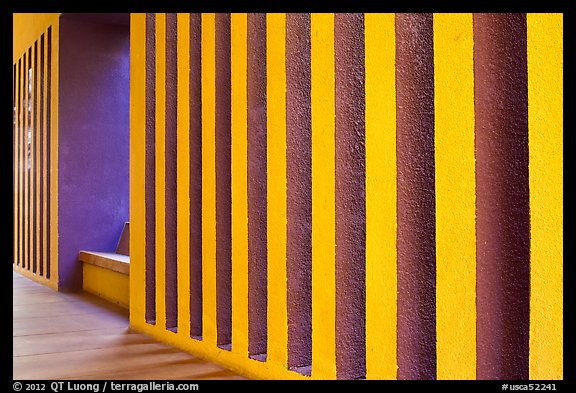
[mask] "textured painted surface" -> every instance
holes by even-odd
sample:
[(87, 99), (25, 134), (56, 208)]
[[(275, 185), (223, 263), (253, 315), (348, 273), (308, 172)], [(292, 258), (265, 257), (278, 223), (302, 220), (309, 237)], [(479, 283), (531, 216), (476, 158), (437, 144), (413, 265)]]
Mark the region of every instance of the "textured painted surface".
[(22, 112), (23, 121), (22, 119), (22, 152), (23, 188), (24, 193), (23, 202), (23, 226), (22, 230), (23, 238), (23, 243), (22, 266), (30, 272), (29, 255), (29, 201), (30, 197), (29, 186), (29, 148), (30, 142), (29, 137), (30, 133), (29, 118), (29, 110), (30, 90), (29, 86), (30, 54), (30, 47), (25, 53), (23, 57), (22, 94), (23, 105)]
[(248, 14), (247, 37), (247, 141), (247, 174), (248, 222), (248, 334), (249, 354), (261, 360), (267, 351), (267, 238), (266, 221), (267, 213), (266, 162), (267, 133), (266, 116), (266, 14)]
[(531, 241), (530, 246), (531, 273), (530, 292), (530, 344), (529, 373), (530, 379), (563, 379), (563, 233), (559, 229), (563, 227), (563, 43), (563, 23), (561, 14), (527, 14), (528, 97), (530, 218)]
[(216, 104), (215, 108), (216, 178), (216, 272), (217, 276), (216, 280), (218, 345), (227, 345), (231, 343), (231, 335), (232, 325), (231, 316), (232, 312), (231, 297), (231, 164), (231, 100), (230, 96), (231, 82), (230, 55), (230, 14), (216, 14), (216, 41), (215, 45), (216, 67)]
[(287, 218), (286, 229), (286, 250), (288, 333), (288, 368), (310, 366), (312, 361), (312, 339), (311, 334), (312, 314), (311, 289), (312, 281), (312, 173), (311, 159), (312, 151), (311, 131), (310, 64), (310, 14), (286, 14), (286, 21), (286, 143), (286, 214)]
[(155, 106), (156, 102), (155, 91), (155, 78), (156, 70), (155, 63), (156, 37), (154, 33), (156, 24), (155, 14), (146, 14), (146, 36), (145, 67), (145, 95), (146, 99), (145, 106), (145, 172), (145, 228), (146, 294), (146, 320), (153, 323), (156, 319), (156, 303), (155, 290), (156, 282), (155, 267), (156, 263), (155, 240), (156, 236), (155, 225), (155, 199), (156, 194), (155, 179), (156, 175), (155, 170), (155, 115), (156, 111)]
[(335, 179), (333, 175), (335, 171), (335, 96), (334, 53), (334, 14), (311, 14), (311, 79), (312, 145), (312, 285), (312, 353), (312, 377), (320, 379), (336, 379), (336, 339), (335, 334), (336, 319), (335, 288)]
[(83, 290), (128, 309), (130, 304), (129, 297), (129, 276), (127, 275), (94, 265), (83, 263)]
[(396, 19), (397, 153), (397, 211), (398, 315), (398, 340), (397, 345), (398, 379), (436, 379), (436, 321), (435, 282), (436, 278), (435, 221), (434, 105), (434, 70), (432, 14), (397, 14)]
[(474, 14), (474, 43), (476, 159), (477, 305), (477, 378), (482, 379), (528, 379), (530, 271), (530, 233), (528, 163), (528, 121), (526, 35), (526, 16), (522, 14)]
[[(268, 290), (267, 329), (268, 337), (267, 362), (274, 363), (285, 367), (288, 363), (287, 292), (288, 281), (287, 272), (287, 177), (287, 133), (287, 85), (286, 54), (287, 14), (267, 14), (266, 28), (267, 104), (267, 129), (275, 131), (267, 133), (267, 193), (268, 215), (267, 219), (268, 253)], [(241, 44), (240, 49), (246, 50), (245, 46)]]
[(234, 344), (232, 351), (245, 359), (248, 355), (248, 226), (247, 183), (247, 83), (247, 14), (231, 14), (231, 119), (232, 135), (231, 140), (232, 202), (232, 302), (233, 306), (232, 317), (232, 340)]
[(52, 128), (57, 130), (57, 89), (53, 92), (52, 86), (57, 84), (58, 72), (51, 72), (58, 66), (58, 36), (59, 14), (13, 14), (13, 37), (15, 121), (14, 127), (14, 190), (15, 194), (14, 227), (14, 268), (27, 277), (54, 288), (58, 288), (57, 269), (57, 227), (58, 218), (55, 207), (57, 203), (57, 168), (51, 163), (57, 163), (57, 133), (51, 133)]
[(13, 74), (12, 89), (13, 101), (12, 105), (13, 111), (13, 131), (12, 136), (13, 152), (12, 150), (13, 158), (13, 207), (13, 241), (14, 239), (13, 248), (13, 264), (17, 264), (18, 259), (17, 250), (19, 244), (18, 235), (18, 226), (19, 222), (17, 214), (19, 193), (18, 175), (19, 171), (19, 153), (18, 149), (19, 143), (18, 139), (19, 137), (19, 132), (17, 129), (17, 111), (16, 107), (19, 103), (19, 99), (17, 102), (17, 89), (18, 79), (17, 66), (15, 62), (13, 66)]
[(397, 371), (396, 349), (397, 311), (396, 204), (396, 138), (395, 21), (395, 14), (365, 14), (365, 21), (366, 129), (366, 319), (366, 379), (395, 379)]
[(150, 288), (148, 280), (149, 274), (147, 252), (147, 230), (149, 225), (147, 211), (147, 166), (147, 145), (148, 93), (148, 52), (147, 33), (148, 29), (147, 14), (131, 15), (130, 26), (130, 167), (130, 219), (131, 229), (130, 256), (131, 260), (130, 285), (130, 326), (148, 325)]
[(155, 269), (154, 273), (156, 277), (155, 296), (156, 302), (155, 323), (166, 328), (167, 316), (166, 301), (171, 296), (166, 287), (166, 267), (167, 263), (166, 256), (167, 245), (166, 240), (166, 216), (170, 214), (166, 209), (166, 144), (167, 140), (166, 117), (166, 95), (168, 88), (166, 84), (167, 55), (166, 51), (167, 43), (167, 13), (157, 13), (155, 20), (155, 41), (156, 55), (154, 60), (155, 66), (155, 104), (154, 127), (155, 149), (154, 159), (156, 171), (154, 184), (155, 188)]
[(46, 95), (45, 88), (46, 78), (45, 76), (46, 52), (45, 33), (40, 36), (39, 63), (39, 142), (39, 177), (40, 181), (39, 188), (39, 243), (39, 275), (44, 277), (48, 269), (45, 267), (47, 262), (45, 248), (45, 235), (47, 232), (45, 229), (46, 218), (45, 217), (45, 193), (46, 183), (45, 179), (46, 167), (45, 159), (47, 155), (45, 154), (46, 145), (46, 138), (45, 129), (46, 131), (45, 119), (46, 109), (45, 111)]
[(475, 206), (474, 103), (473, 35), (472, 14), (434, 14), (434, 81), (436, 224), (436, 299), (437, 379), (476, 379), (476, 255)]
[[(306, 54), (300, 56), (308, 15), (230, 15), (230, 134), (232, 347), (218, 347), (218, 269), (216, 261), (218, 242), (218, 151), (227, 149), (217, 139), (219, 90), (227, 90), (219, 81), (218, 22), (226, 15), (178, 15), (178, 19), (178, 258), (186, 262), (178, 264), (179, 332), (170, 332), (161, 324), (146, 324), (143, 315), (144, 240), (142, 229), (134, 228), (132, 267), (132, 326), (166, 342), (218, 362), (250, 377), (285, 379), (300, 378), (325, 379), (363, 377), (370, 379), (419, 378), (481, 378), (477, 370), (479, 348), (475, 331), (480, 313), (476, 313), (476, 198), (480, 191), (476, 184), (477, 95), (474, 87), (480, 82), (473, 68), (474, 15), (364, 15), (363, 28), (343, 30), (333, 14), (310, 14), (309, 52), (310, 143), (305, 132), (308, 128)], [(142, 225), (145, 122), (142, 115), (146, 98), (142, 83), (145, 73), (145, 15), (133, 15), (132, 142), (132, 218)], [(550, 146), (529, 147), (536, 163), (552, 163), (557, 177), (547, 180), (531, 165), (531, 186), (543, 189), (561, 181), (561, 132), (558, 111), (542, 112), (530, 120), (530, 132), (554, 123), (555, 133)], [(291, 274), (290, 251), (301, 265), (307, 264), (305, 241), (294, 242), (301, 248), (288, 249), (291, 233), (296, 218), (306, 223), (307, 194), (292, 191), (311, 177), (311, 294), (293, 289), (308, 276)], [(353, 220), (341, 220), (349, 205), (338, 205), (344, 196), (360, 206), (350, 210), (365, 217), (365, 243), (352, 258), (337, 261), (338, 230), (353, 227)], [(531, 327), (530, 355), (553, 360), (549, 370), (562, 368), (557, 350), (562, 334), (554, 323), (544, 329), (542, 322)], [(532, 64), (538, 75), (547, 75), (555, 98), (559, 99), (560, 50), (556, 45), (548, 65), (537, 59)], [(306, 345), (291, 337), (306, 337), (306, 308), (293, 299), (305, 299), (309, 294), (311, 303), (311, 366), (291, 363)], [(542, 226), (546, 209), (557, 208), (559, 191), (546, 200), (531, 194), (531, 211), (542, 211), (530, 220)], [(545, 276), (559, 292), (558, 256), (537, 260), (533, 249), (531, 263), (539, 263)], [(560, 303), (542, 288), (531, 306), (549, 310), (561, 322)], [(336, 321), (359, 319), (362, 329), (349, 325), (352, 339), (345, 343), (359, 350), (344, 352)], [(192, 242), (202, 241), (202, 276), (193, 291)], [(557, 209), (553, 221), (545, 221), (549, 235), (540, 234), (543, 241), (558, 245), (562, 213)], [(357, 159), (338, 159), (356, 147), (342, 140), (364, 141), (365, 131), (365, 170)], [(252, 196), (265, 205), (261, 218), (263, 236), (253, 238), (254, 210)], [(254, 356), (254, 320), (265, 325), (263, 352)], [(365, 284), (365, 296), (341, 298), (346, 281)], [(193, 304), (202, 304), (202, 329), (191, 335)], [(249, 257), (250, 244), (257, 240), (263, 248), (257, 271)], [(530, 97), (544, 107), (549, 103), (536, 83)], [(337, 266), (365, 267), (346, 277), (336, 273)], [(265, 302), (264, 313), (254, 313), (251, 296)], [(355, 306), (348, 315), (337, 314), (337, 306), (347, 302)], [(192, 191), (202, 193), (201, 208), (192, 209)], [(350, 183), (336, 170), (358, 170)], [(255, 180), (266, 192), (260, 196), (249, 190)], [(539, 362), (530, 360), (530, 372), (544, 372)], [(541, 45), (550, 36), (538, 33), (533, 44)], [(358, 22), (363, 17), (348, 14), (335, 17)], [(535, 132), (533, 140), (548, 141), (548, 134)], [(492, 145), (500, 149), (508, 139), (497, 138)], [(530, 309), (532, 321), (547, 315)], [(548, 21), (546, 32), (557, 29), (557, 22)], [(354, 250), (359, 232), (350, 230)], [(362, 85), (365, 91), (357, 96), (349, 94)], [(158, 270), (158, 280), (165, 281), (165, 271)], [(192, 235), (193, 224), (205, 231)], [(167, 290), (157, 282), (156, 294)], [(361, 134), (342, 132), (364, 128)], [(365, 175), (365, 185), (353, 188)], [(262, 283), (255, 287), (254, 272)], [(165, 47), (157, 48), (156, 61)], [(408, 18), (417, 22), (401, 26)], [(345, 37), (351, 44), (339, 46)], [(337, 195), (344, 189), (352, 190), (345, 195)], [(545, 150), (555, 157), (549, 162)]]
[(201, 93), (202, 89), (201, 66), (201, 14), (190, 14), (189, 57), (189, 120), (189, 178), (190, 236), (189, 240), (190, 264), (189, 282), (190, 290), (190, 336), (202, 337), (202, 208), (202, 104)]
[(178, 185), (176, 199), (176, 204), (179, 209), (177, 216), (177, 253), (178, 269), (177, 273), (178, 319), (178, 331), (188, 337), (192, 336), (191, 332), (192, 320), (191, 306), (192, 302), (191, 279), (190, 271), (192, 262), (190, 248), (190, 159), (190, 104), (190, 70), (189, 66), (190, 50), (190, 14), (177, 14), (176, 48), (178, 53), (177, 72), (178, 87), (176, 92), (178, 105), (177, 116), (177, 129), (176, 133), (177, 143), (176, 161), (177, 171), (177, 181)]
[(59, 88), (59, 154), (58, 253), (59, 287), (74, 289), (81, 285), (81, 267), (77, 263), (77, 256), (80, 249), (89, 249), (101, 251), (113, 251), (129, 212), (129, 101), (126, 93), (129, 88), (129, 29), (124, 26), (101, 25), (77, 21), (62, 17), (60, 23)]
[(215, 148), (215, 96), (216, 92), (215, 79), (215, 14), (201, 14), (201, 75), (202, 87), (201, 94), (202, 116), (202, 151), (202, 257), (202, 283), (203, 287), (202, 306), (202, 340), (214, 346), (217, 342), (216, 311), (216, 273), (215, 269), (216, 257), (216, 209)]
[[(46, 243), (47, 251), (46, 259), (47, 267), (46, 277), (58, 288), (59, 277), (58, 268), (58, 255), (57, 230), (59, 221), (59, 217), (57, 213), (58, 199), (58, 131), (58, 103), (59, 92), (58, 87), (59, 73), (58, 62), (59, 46), (58, 42), (59, 36), (59, 23), (53, 26), (49, 26), (47, 30), (46, 77), (46, 144), (47, 160), (46, 185), (47, 191), (46, 195), (47, 227), (49, 231)], [(53, 90), (52, 86), (56, 86)]]
[(42, 33), (45, 33), (48, 26), (53, 25), (58, 25), (59, 13), (13, 13), (13, 31), (14, 33), (12, 38), (13, 48), (13, 61), (16, 62), (34, 41), (38, 39)]
[(335, 83), (335, 193), (336, 225), (335, 229), (336, 251), (336, 366), (338, 379), (365, 379), (365, 247), (366, 243), (365, 202), (365, 141), (364, 32), (364, 14), (335, 14), (334, 19)]
[(38, 118), (38, 105), (39, 101), (38, 92), (38, 40), (33, 44), (32, 79), (32, 92), (33, 96), (32, 103), (32, 130), (30, 151), (31, 161), (30, 159), (31, 181), (30, 181), (32, 190), (31, 195), (31, 205), (32, 219), (30, 224), (31, 238), (32, 271), (36, 274), (38, 265), (39, 250), (37, 242), (38, 232), (37, 234), (38, 224), (38, 192), (37, 194), (39, 176), (38, 175), (40, 171), (38, 165), (38, 133), (39, 129)]
[(165, 188), (166, 213), (165, 222), (166, 246), (165, 250), (166, 272), (165, 276), (166, 282), (166, 328), (171, 329), (177, 329), (178, 316), (177, 265), (177, 190), (178, 186), (177, 175), (177, 113), (178, 109), (177, 92), (178, 87), (177, 78), (177, 14), (166, 14), (166, 21), (166, 105), (166, 135), (165, 168), (166, 183)]

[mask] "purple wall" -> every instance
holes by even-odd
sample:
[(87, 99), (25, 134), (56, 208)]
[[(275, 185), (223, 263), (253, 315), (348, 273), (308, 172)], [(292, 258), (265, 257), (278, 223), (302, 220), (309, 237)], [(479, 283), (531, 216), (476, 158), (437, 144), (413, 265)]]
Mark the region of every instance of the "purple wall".
[(77, 258), (79, 250), (88, 250), (114, 252), (122, 231), (123, 225), (129, 218), (129, 25), (95, 23), (85, 20), (80, 20), (64, 15), (60, 22), (59, 95), (59, 209), (59, 288), (73, 290), (82, 288), (82, 270)]

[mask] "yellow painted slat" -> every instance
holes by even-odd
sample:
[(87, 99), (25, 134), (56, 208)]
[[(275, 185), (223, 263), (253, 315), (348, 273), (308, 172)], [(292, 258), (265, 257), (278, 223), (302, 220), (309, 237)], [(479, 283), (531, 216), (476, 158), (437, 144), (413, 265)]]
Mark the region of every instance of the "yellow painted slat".
[(22, 266), (23, 240), (23, 233), (22, 229), (23, 217), (23, 204), (22, 200), (23, 192), (23, 151), (23, 146), (22, 107), (22, 90), (22, 73), (23, 67), (20, 61), (17, 69), (20, 76), (17, 87), (20, 98), (19, 102), (17, 103), (18, 109), (17, 128), (19, 156), (18, 167), (18, 182), (17, 184), (19, 196), (18, 205), (18, 219), (19, 223), (18, 234), (18, 248), (19, 266)]
[(29, 122), (28, 107), (30, 98), (29, 89), (29, 75), (28, 70), (30, 62), (30, 57), (27, 49), (25, 61), (23, 63), (23, 107), (22, 105), (23, 127), (23, 175), (24, 184), (23, 186), (24, 198), (23, 214), (24, 212), (23, 229), (23, 235), (22, 239), (24, 243), (23, 248), (24, 253), (22, 258), (23, 262), (22, 266), (29, 270), (29, 246), (29, 192), (29, 186), (28, 153), (29, 145), (28, 132)]
[(50, 229), (49, 233), (50, 251), (50, 280), (57, 289), (59, 284), (58, 261), (58, 229), (59, 231), (58, 196), (58, 164), (59, 156), (58, 152), (59, 140), (59, 116), (58, 104), (59, 102), (59, 36), (59, 20), (56, 20), (52, 26), (51, 32), (52, 36), (51, 52), (51, 102), (50, 147), (50, 178)]
[(335, 167), (335, 141), (334, 137), (335, 121), (334, 28), (334, 14), (311, 14), (311, 87), (312, 119), (312, 324), (312, 378), (336, 379), (335, 328), (335, 181), (334, 177)]
[(155, 225), (156, 237), (156, 325), (165, 330), (166, 322), (166, 275), (165, 277), (166, 267), (165, 248), (166, 244), (165, 217), (166, 202), (165, 199), (165, 144), (166, 106), (166, 14), (159, 12), (156, 16), (156, 78), (155, 82), (156, 88), (156, 123), (155, 158), (156, 174), (155, 185), (156, 207), (156, 221)]
[(29, 118), (30, 140), (29, 161), (30, 159), (29, 176), (29, 225), (30, 271), (34, 272), (34, 264), (37, 258), (35, 243), (35, 234), (36, 228), (35, 224), (36, 214), (36, 200), (34, 194), (36, 184), (35, 180), (36, 168), (36, 160), (35, 158), (36, 144), (34, 140), (37, 129), (37, 125), (34, 117), (36, 94), (37, 96), (37, 91), (34, 87), (35, 79), (35, 66), (34, 57), (36, 53), (33, 43), (32, 48), (30, 62), (30, 107)]
[(36, 142), (34, 145), (34, 188), (36, 195), (34, 199), (34, 210), (35, 224), (33, 227), (35, 239), (34, 246), (34, 257), (36, 260), (36, 274), (40, 275), (40, 265), (42, 262), (40, 259), (40, 179), (40, 136), (41, 138), (40, 129), (40, 87), (40, 37), (36, 44), (36, 60), (35, 64), (36, 72), (36, 88), (34, 93), (35, 97), (34, 104), (36, 112), (36, 118), (34, 124), (34, 131)]
[(177, 262), (178, 270), (177, 274), (178, 300), (178, 334), (188, 338), (190, 334), (190, 209), (190, 148), (189, 144), (190, 122), (190, 106), (188, 105), (190, 97), (189, 87), (190, 53), (190, 14), (178, 13), (177, 18), (177, 51), (178, 71), (177, 100), (178, 104), (177, 123), (177, 180), (178, 184), (177, 191)]
[(145, 112), (146, 76), (146, 14), (131, 14), (130, 33), (130, 138), (130, 220), (131, 224), (130, 239), (130, 323), (137, 326), (145, 323), (145, 233), (146, 224), (145, 197), (145, 128), (146, 116)]
[(231, 145), (232, 219), (232, 351), (242, 356), (248, 357), (248, 223), (247, 200), (247, 14), (231, 14), (231, 104), (232, 140)]
[(40, 240), (43, 254), (43, 261), (42, 259), (44, 276), (46, 277), (48, 273), (47, 270), (48, 251), (47, 242), (48, 236), (47, 213), (47, 175), (48, 171), (47, 166), (48, 159), (47, 144), (47, 69), (47, 38), (45, 33), (44, 36), (44, 61), (43, 65), (44, 79), (43, 85), (41, 86), (43, 93), (43, 99), (41, 103), (43, 110), (43, 116), (41, 120), (43, 126), (43, 132), (41, 136), (42, 140), (43, 170), (40, 176), (41, 176), (42, 184), (41, 183), (43, 197), (41, 201), (41, 207), (43, 224), (42, 227), (43, 236)]
[(285, 64), (286, 30), (286, 14), (267, 14), (267, 114), (267, 176), (268, 220), (267, 224), (268, 238), (268, 355), (267, 361), (278, 363), (285, 366), (287, 362), (287, 312), (286, 295), (287, 287), (286, 264), (286, 227), (287, 223), (286, 210), (286, 68)]
[(531, 270), (529, 379), (563, 379), (563, 373), (563, 18), (562, 14), (527, 14), (528, 88), (529, 158), (530, 213), (531, 221)]
[(36, 75), (37, 80), (36, 91), (36, 120), (35, 131), (36, 135), (35, 154), (36, 158), (35, 163), (35, 188), (36, 192), (35, 205), (35, 226), (34, 228), (36, 236), (35, 248), (36, 268), (36, 273), (40, 276), (40, 266), (43, 262), (40, 258), (40, 247), (42, 247), (40, 225), (41, 204), (40, 193), (42, 174), (40, 170), (40, 151), (42, 134), (40, 132), (40, 125), (42, 121), (40, 114), (40, 109), (42, 104), (41, 99), (40, 68), (41, 64), (40, 57), (41, 53), (40, 48), (40, 37), (37, 44), (37, 59), (36, 64), (37, 68)]
[[(13, 127), (13, 176), (14, 181), (13, 190), (13, 231), (14, 235), (13, 248), (13, 262), (15, 263), (17, 255), (18, 240), (17, 237), (17, 219), (18, 215), (17, 204), (18, 187), (17, 178), (18, 172), (17, 174), (18, 166), (17, 162), (18, 142), (17, 120), (16, 118)], [(14, 96), (13, 108), (15, 108), (17, 104), (17, 71), (13, 76), (13, 98)], [(17, 66), (13, 69), (16, 70)]]
[(202, 84), (202, 257), (203, 303), (203, 341), (209, 345), (216, 345), (216, 227), (216, 190), (215, 167), (215, 14), (202, 14), (201, 44)]
[(396, 126), (395, 71), (395, 14), (365, 14), (366, 130), (366, 375), (367, 379), (396, 379), (397, 365), (396, 355), (397, 301), (396, 211)]
[(437, 261), (436, 294), (437, 312), (436, 316), (437, 342), (437, 379), (476, 379), (476, 275), (475, 188), (474, 118), (473, 26), (471, 14), (434, 14), (435, 121), (436, 209), (436, 251)]

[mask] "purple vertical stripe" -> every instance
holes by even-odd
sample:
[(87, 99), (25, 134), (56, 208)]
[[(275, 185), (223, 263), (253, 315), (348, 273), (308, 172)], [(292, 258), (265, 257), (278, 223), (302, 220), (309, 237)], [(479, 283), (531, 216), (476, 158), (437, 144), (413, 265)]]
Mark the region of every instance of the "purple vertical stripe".
[(156, 266), (155, 249), (156, 236), (155, 229), (155, 219), (156, 211), (155, 204), (156, 200), (155, 193), (155, 173), (156, 169), (155, 162), (155, 132), (156, 120), (155, 116), (156, 104), (156, 87), (155, 83), (156, 73), (155, 61), (156, 55), (156, 25), (155, 14), (149, 12), (146, 16), (146, 105), (145, 143), (146, 145), (145, 160), (145, 212), (146, 226), (145, 230), (146, 279), (146, 313), (145, 318), (148, 323), (155, 324), (156, 314), (156, 297), (155, 293), (156, 285), (156, 275), (155, 270)]
[(32, 180), (32, 209), (33, 213), (32, 228), (32, 246), (33, 272), (36, 274), (39, 262), (38, 259), (37, 234), (38, 211), (36, 202), (37, 200), (37, 181), (38, 172), (36, 168), (37, 159), (38, 127), (38, 105), (39, 103), (37, 91), (38, 84), (37, 80), (38, 72), (37, 73), (38, 65), (38, 43), (37, 40), (34, 44), (33, 87), (33, 128), (31, 126), (33, 142), (32, 159), (33, 167), (31, 168)]
[(354, 379), (365, 378), (366, 368), (365, 329), (365, 255), (366, 233), (365, 172), (365, 121), (364, 50), (364, 14), (335, 14), (334, 28), (336, 113), (335, 126), (335, 184), (336, 224), (336, 367), (338, 379)]
[(165, 298), (166, 314), (166, 328), (173, 331), (177, 331), (178, 317), (177, 274), (177, 109), (177, 15), (169, 12), (166, 16), (166, 89), (165, 117), (166, 115), (165, 132), (165, 238), (165, 259), (166, 267), (165, 282), (166, 294)]
[(475, 149), (476, 153), (477, 281), (477, 378), (482, 379), (503, 379), (512, 380), (529, 378), (530, 257), (530, 213), (529, 209), (528, 140), (527, 37), (526, 14), (474, 14), (475, 120), (476, 130)]
[(216, 17), (216, 43), (216, 76), (215, 129), (216, 153), (216, 268), (217, 336), (217, 344), (227, 349), (232, 349), (227, 345), (231, 343), (232, 328), (231, 279), (232, 268), (231, 263), (231, 94), (230, 21), (230, 14), (218, 13)]
[(311, 68), (310, 14), (286, 14), (286, 187), (287, 240), (286, 248), (288, 335), (288, 367), (293, 368), (310, 366), (312, 361), (312, 303), (311, 299), (312, 285), (312, 227), (311, 223), (312, 205), (312, 191), (311, 154), (312, 150), (311, 129)]
[(435, 259), (435, 176), (434, 153), (434, 94), (433, 23), (432, 14), (396, 14), (397, 149), (397, 190), (398, 318), (397, 339), (398, 379), (436, 379), (436, 318), (435, 285), (436, 270)]
[(247, 35), (247, 55), (248, 59), (247, 72), (247, 158), (248, 164), (247, 183), (248, 205), (248, 334), (248, 350), (250, 355), (262, 360), (267, 351), (267, 214), (267, 153), (266, 70), (266, 14), (248, 14)]
[(190, 73), (189, 77), (190, 83), (189, 89), (190, 97), (190, 161), (189, 165), (190, 169), (190, 330), (190, 335), (195, 338), (201, 338), (202, 334), (202, 180), (202, 110), (201, 91), (202, 87), (201, 74), (201, 14), (190, 14)]
[(39, 197), (40, 201), (39, 223), (40, 229), (39, 269), (39, 274), (44, 277), (45, 274), (44, 235), (44, 214), (45, 210), (44, 191), (44, 187), (46, 179), (45, 175), (44, 156), (44, 138), (45, 132), (44, 127), (45, 113), (44, 109), (45, 87), (44, 69), (45, 63), (45, 35), (42, 33), (40, 40), (40, 105), (39, 116), (40, 122), (39, 129), (40, 151), (39, 159), (40, 161), (40, 169), (39, 173), (41, 182), (40, 183)]
[(52, 57), (52, 28), (50, 25), (47, 32), (47, 56), (46, 60), (47, 64), (46, 81), (46, 148), (47, 152), (46, 159), (46, 173), (47, 191), (46, 198), (47, 220), (47, 226), (48, 230), (47, 235), (46, 273), (46, 277), (50, 280), (51, 254), (51, 242), (50, 240), (52, 235), (51, 220), (51, 210), (50, 206), (51, 200), (51, 175), (51, 120), (51, 89), (52, 69), (51, 65)]

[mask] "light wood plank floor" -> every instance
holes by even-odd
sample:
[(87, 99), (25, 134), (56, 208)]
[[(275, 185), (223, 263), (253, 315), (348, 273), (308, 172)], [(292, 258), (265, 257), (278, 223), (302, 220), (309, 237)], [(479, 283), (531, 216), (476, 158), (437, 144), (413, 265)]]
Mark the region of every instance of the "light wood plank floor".
[(127, 379), (157, 380), (186, 379), (202, 380), (209, 379), (245, 379), (228, 370), (163, 344), (129, 329), (128, 314), (126, 310), (86, 293), (68, 294), (54, 291), (13, 272), (13, 379), (94, 379), (122, 380)]

